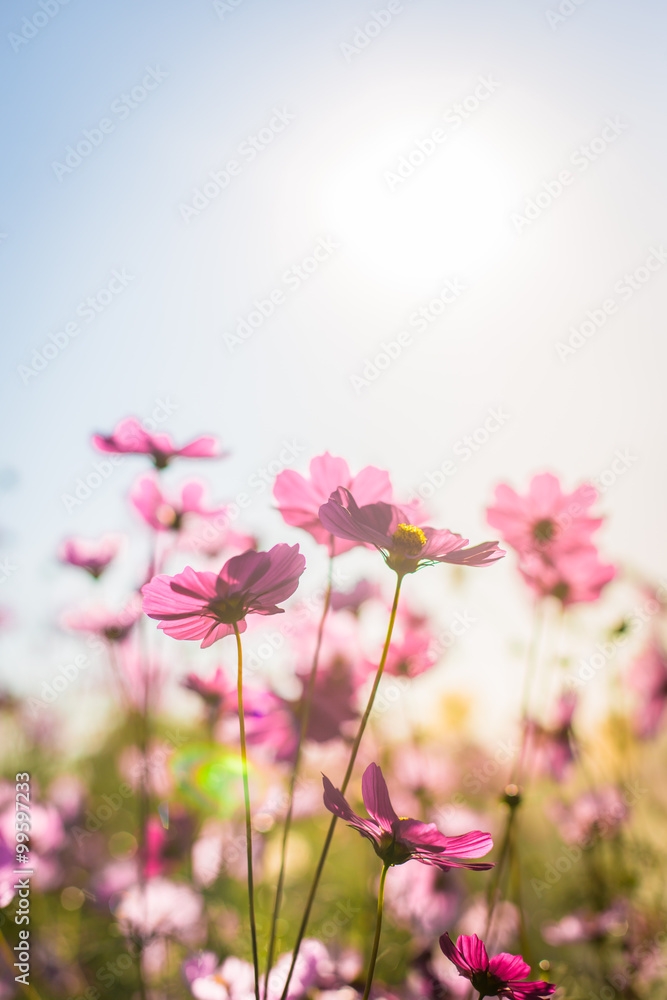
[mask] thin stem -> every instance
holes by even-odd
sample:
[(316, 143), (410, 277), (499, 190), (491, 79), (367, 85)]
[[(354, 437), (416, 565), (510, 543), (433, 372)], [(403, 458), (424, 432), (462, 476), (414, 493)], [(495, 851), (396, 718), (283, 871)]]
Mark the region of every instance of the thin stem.
[(269, 986), (269, 977), (273, 962), (277, 923), (282, 901), (286, 866), (287, 848), (292, 822), (295, 788), (301, 759), (302, 748), (308, 725), (325, 623), (330, 605), (333, 575), (334, 546), (331, 542), (327, 585), (322, 613), (318, 627), (312, 663), (307, 685), (301, 700), (301, 719), (293, 770), (289, 787), (287, 812), (285, 817), (281, 849), (280, 868), (271, 923), (264, 991), (264, 1000), (266, 1000)]
[(389, 865), (384, 864), (380, 879), (378, 897), (376, 926), (374, 940), (369, 965), (365, 989), (362, 1000), (368, 1000), (372, 984), (381, 932), (383, 909), (384, 886)]
[(536, 674), (545, 615), (543, 605), (539, 602), (535, 607), (531, 640), (528, 651), (527, 662), (524, 676), (524, 680), (521, 709), (521, 719), (523, 728), (520, 752), (513, 771), (512, 783), (519, 785), (522, 774), (527, 746), (528, 736), (527, 721), (532, 691)]
[[(355, 738), (347, 768), (340, 791), (344, 794), (349, 783), (360, 744), (372, 710), (375, 698), (384, 669), (395, 622), (402, 580), (402, 576), (397, 574), (397, 581), (385, 642), (368, 703)], [(334, 815), (331, 820), (323, 847), (309, 892), (303, 917), (299, 929), (291, 963), (281, 998), (285, 1000), (300, 948), (308, 923), (312, 907), (338, 818)]]
[(234, 632), (236, 637), (238, 660), (237, 689), (243, 782), (245, 813), (248, 894), (249, 900), (249, 917), (253, 959), (255, 999), (259, 1000), (259, 969), (254, 898), (253, 860), (252, 853), (252, 833), (248, 773), (245, 726), (243, 703), (242, 668), (242, 647), (238, 624), (234, 622)]

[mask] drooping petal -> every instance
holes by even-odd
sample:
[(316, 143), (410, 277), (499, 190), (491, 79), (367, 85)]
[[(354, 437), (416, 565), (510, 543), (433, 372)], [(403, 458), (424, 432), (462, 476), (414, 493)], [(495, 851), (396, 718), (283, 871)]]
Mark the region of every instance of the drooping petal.
[(364, 836), (377, 843), (381, 831), (375, 823), (363, 819), (353, 811), (340, 791), (336, 789), (327, 777), (323, 775), (324, 794), (323, 799), (325, 807), (335, 815), (346, 822)]

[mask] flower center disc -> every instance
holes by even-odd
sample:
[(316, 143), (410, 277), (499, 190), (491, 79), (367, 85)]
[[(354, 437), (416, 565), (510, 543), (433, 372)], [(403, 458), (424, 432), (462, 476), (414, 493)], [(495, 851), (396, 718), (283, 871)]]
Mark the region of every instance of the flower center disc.
[(533, 536), (538, 543), (546, 543), (552, 540), (555, 534), (555, 525), (553, 521), (549, 519), (542, 519), (534, 524), (533, 529)]
[(426, 543), (427, 539), (422, 529), (414, 525), (402, 523), (397, 526), (391, 537), (398, 547), (405, 555), (414, 556), (418, 555)]

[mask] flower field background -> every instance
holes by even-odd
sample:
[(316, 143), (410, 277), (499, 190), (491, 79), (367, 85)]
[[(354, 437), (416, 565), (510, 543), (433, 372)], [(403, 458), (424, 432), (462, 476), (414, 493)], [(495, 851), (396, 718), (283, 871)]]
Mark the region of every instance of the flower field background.
[(664, 389), (667, 244), (664, 54), (667, 8), (653, 0), (468, 0), (336, 0), (114, 0), (7, 0), (0, 8), (0, 77), (4, 85), (0, 245), (3, 312), (0, 489), (0, 997), (39, 1000), (518, 1000), (660, 1000), (667, 995), (666, 863), (667, 577)]

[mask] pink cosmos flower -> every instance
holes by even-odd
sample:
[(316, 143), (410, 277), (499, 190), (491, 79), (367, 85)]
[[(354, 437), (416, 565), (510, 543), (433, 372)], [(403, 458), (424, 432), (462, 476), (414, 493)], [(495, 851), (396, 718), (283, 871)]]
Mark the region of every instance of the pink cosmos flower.
[(378, 584), (362, 578), (350, 591), (345, 592), (332, 590), (330, 604), (332, 611), (348, 610), (356, 616), (364, 603), (370, 600), (381, 598), (381, 590)]
[(603, 587), (613, 579), (617, 572), (613, 565), (600, 563), (595, 546), (586, 546), (581, 548), (562, 552), (548, 561), (537, 554), (527, 555), (520, 562), (519, 569), (526, 582), (540, 597), (553, 596), (562, 602), (563, 607), (578, 603), (588, 603), (598, 600)]
[(189, 567), (176, 576), (158, 575), (143, 587), (144, 611), (149, 617), (159, 620), (158, 627), (171, 637), (190, 640), (201, 639), (201, 648), (208, 647), (220, 638), (234, 633), (236, 625), (240, 633), (246, 630), (245, 616), (250, 612), (268, 616), (284, 612), (277, 605), (292, 595), (305, 568), (305, 561), (297, 545), (278, 544), (267, 552), (248, 551), (227, 561), (217, 575), (212, 572), (198, 572)]
[(138, 595), (134, 595), (121, 611), (114, 612), (102, 607), (95, 607), (84, 611), (67, 613), (62, 620), (64, 626), (69, 629), (96, 634), (108, 642), (120, 642), (125, 639), (140, 616), (141, 610), (140, 601)]
[(320, 519), (325, 528), (337, 537), (374, 546), (381, 552), (388, 566), (400, 575), (414, 572), (423, 566), (443, 562), (463, 565), (486, 566), (505, 555), (494, 540), (467, 549), (468, 540), (445, 529), (439, 530), (426, 526), (422, 528), (410, 523), (410, 514), (394, 505), (380, 501), (359, 507), (350, 490), (341, 487), (332, 493), (328, 501), (319, 508)]
[(549, 923), (542, 926), (542, 936), (547, 943), (555, 947), (587, 941), (602, 940), (610, 934), (619, 931), (623, 932), (627, 924), (629, 909), (627, 900), (620, 899), (609, 908), (599, 913), (580, 911), (566, 915), (556, 923)]
[[(433, 653), (434, 636), (430, 630), (428, 617), (414, 614), (404, 607), (399, 609), (390, 647), (385, 662), (385, 675), (415, 677), (430, 669), (436, 658)], [(378, 654), (373, 659), (365, 662), (369, 672), (377, 670)]]
[(189, 673), (182, 683), (184, 687), (197, 693), (212, 710), (219, 711), (225, 701), (233, 692), (233, 686), (222, 669), (218, 667), (213, 677), (205, 680), (194, 673)]
[(639, 701), (633, 716), (633, 727), (637, 736), (642, 739), (650, 738), (656, 735), (664, 718), (667, 705), (667, 660), (662, 650), (654, 640), (633, 663), (628, 678), (628, 683), (638, 695)]
[(156, 468), (164, 469), (174, 457), (207, 458), (224, 458), (226, 453), (221, 452), (216, 438), (209, 436), (199, 437), (181, 448), (177, 448), (170, 437), (163, 433), (153, 434), (146, 431), (138, 419), (132, 416), (121, 421), (110, 435), (95, 434), (92, 441), (100, 451), (121, 454), (150, 454)]
[(568, 805), (561, 802), (554, 802), (549, 809), (551, 818), (556, 822), (563, 840), (583, 846), (589, 846), (599, 838), (614, 836), (629, 814), (626, 796), (617, 786), (609, 785), (599, 787), (581, 794)]
[(128, 936), (139, 936), (145, 940), (155, 937), (170, 936), (186, 942), (197, 940), (202, 930), (203, 899), (186, 883), (176, 883), (158, 876), (143, 883), (132, 886), (123, 893), (115, 913), (123, 933)]
[(517, 1000), (544, 1000), (555, 993), (556, 986), (543, 981), (531, 982), (524, 981), (530, 973), (530, 967), (521, 957), (505, 953), (498, 954), (489, 959), (485, 946), (476, 934), (470, 936), (460, 935), (455, 946), (447, 932), (438, 939), (444, 955), (457, 967), (460, 976), (467, 978), (478, 992), (480, 997), (495, 996)]
[[(319, 512), (321, 507), (340, 485), (353, 490), (360, 503), (373, 503), (377, 501), (392, 501), (392, 489), (388, 473), (368, 465), (355, 476), (351, 475), (347, 462), (343, 459), (334, 457), (327, 453), (313, 458), (310, 463), (310, 478), (305, 477), (293, 470), (285, 470), (277, 476), (274, 487), (274, 495), (281, 513), (286, 523), (307, 530), (319, 544), (329, 545), (331, 533), (320, 521)], [(338, 554), (364, 543), (350, 538), (345, 541), (337, 541), (335, 547)]]
[(202, 503), (206, 487), (198, 481), (188, 481), (181, 486), (180, 497), (173, 496), (168, 497), (164, 494), (155, 478), (151, 476), (143, 476), (136, 482), (130, 494), (130, 500), (147, 524), (159, 531), (179, 531), (183, 526), (184, 519), (188, 516), (194, 516), (205, 519), (212, 518), (224, 512), (225, 508), (208, 508)]
[(118, 552), (121, 540), (118, 536), (108, 535), (96, 541), (73, 537), (65, 540), (62, 544), (59, 551), (59, 558), (61, 562), (84, 569), (95, 579), (99, 578)]
[(591, 485), (583, 485), (569, 494), (563, 492), (557, 477), (548, 473), (533, 476), (526, 496), (520, 496), (514, 489), (504, 484), (497, 486), (495, 494), (495, 505), (487, 509), (487, 522), (499, 531), (504, 541), (511, 545), (521, 556), (537, 550), (544, 553), (567, 550), (589, 544), (592, 533), (600, 527), (603, 519), (591, 517), (587, 512), (597, 499), (597, 492)]
[(456, 837), (448, 837), (441, 833), (434, 824), (427, 824), (414, 819), (399, 818), (392, 806), (386, 784), (379, 766), (372, 762), (362, 776), (362, 797), (370, 819), (364, 820), (353, 811), (340, 791), (324, 776), (324, 803), (327, 809), (372, 842), (375, 851), (386, 866), (399, 865), (413, 859), (446, 871), (453, 867), (474, 870), (487, 870), (493, 867), (493, 863), (473, 863), (460, 859), (482, 857), (494, 846), (490, 834), (475, 831)]

